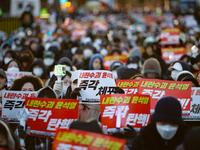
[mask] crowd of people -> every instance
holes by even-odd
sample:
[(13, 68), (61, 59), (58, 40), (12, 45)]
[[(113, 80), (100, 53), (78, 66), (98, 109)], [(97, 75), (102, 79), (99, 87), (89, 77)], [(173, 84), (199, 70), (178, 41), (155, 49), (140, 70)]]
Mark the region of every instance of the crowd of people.
[[(194, 17), (194, 24), (189, 24), (187, 18), (181, 15), (177, 16), (169, 12), (158, 13), (154, 12), (148, 13), (136, 11), (99, 13), (98, 15), (81, 8), (70, 17), (69, 23), (63, 21), (58, 14), (54, 21), (46, 19), (35, 18), (30, 25), (25, 25), (14, 31), (8, 35), (0, 31), (0, 96), (2, 99), (2, 90), (23, 91), (37, 91), (36, 97), (44, 98), (65, 99), (76, 99), (80, 94), (78, 84), (78, 72), (81, 70), (105, 70), (105, 65), (104, 58), (107, 56), (126, 56), (126, 63), (119, 60), (113, 60), (109, 67), (109, 71), (111, 71), (115, 80), (120, 79), (131, 79), (131, 80), (143, 78), (179, 81), (191, 81), (193, 87), (199, 87), (200, 73), (200, 54), (198, 54), (198, 48), (200, 45), (200, 29), (197, 22)], [(114, 132), (112, 136), (127, 139), (126, 149), (135, 150), (199, 150), (200, 146), (198, 140), (200, 131), (199, 127), (193, 129), (183, 121), (182, 117), (181, 106), (178, 100), (173, 97), (164, 97), (159, 100), (155, 108), (155, 112), (151, 118), (151, 123), (142, 129), (138, 135), (132, 127), (128, 126), (124, 134)], [(47, 138), (35, 137), (25, 135), (25, 130), (22, 126), (10, 125), (6, 117), (0, 117), (0, 149), (3, 148), (13, 150), (23, 149), (32, 150), (44, 150), (51, 149), (53, 138)], [(79, 121), (72, 123), (71, 128), (84, 130), (103, 134), (97, 122), (99, 122), (100, 104), (80, 104), (79, 109)], [(174, 28), (179, 28), (181, 32), (178, 43), (161, 45), (161, 31), (167, 27)], [(170, 59), (170, 64), (163, 59), (161, 48), (184, 47), (186, 51), (178, 60)], [(5, 71), (10, 72), (31, 72), (33, 75), (24, 75), (14, 80), (11, 85), (7, 84), (8, 80)], [(60, 82), (53, 73), (54, 67), (58, 64), (66, 66), (66, 71)], [(19, 143), (19, 137), (25, 139), (26, 147), (21, 147)], [(115, 93), (124, 93), (124, 91), (120, 88), (116, 86)], [(101, 20), (98, 28), (94, 24), (95, 20)], [(18, 130), (20, 134), (15, 136), (13, 130)], [(190, 50), (196, 44), (197, 51)], [(92, 118), (97, 121), (83, 122)]]

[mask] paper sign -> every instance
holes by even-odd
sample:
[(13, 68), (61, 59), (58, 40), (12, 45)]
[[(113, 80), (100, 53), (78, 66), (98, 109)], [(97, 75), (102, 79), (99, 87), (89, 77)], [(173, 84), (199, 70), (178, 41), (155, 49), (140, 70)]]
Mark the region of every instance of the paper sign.
[(29, 117), (27, 121), (26, 120), (27, 128), (27, 134), (30, 135), (35, 135), (49, 137), (53, 136), (58, 128), (63, 129), (67, 129), (72, 122), (78, 119), (78, 115), (79, 101), (77, 100), (52, 99), (40, 98), (26, 98), (25, 102), (25, 106), (28, 110), (29, 112)]
[(110, 55), (108, 56), (104, 56), (104, 63), (103, 64), (105, 69), (108, 70), (109, 70), (110, 65), (115, 61), (120, 61), (125, 64), (127, 61), (127, 57), (128, 59), (127, 55), (120, 55), (116, 56), (114, 55)]
[(140, 80), (116, 80), (116, 86), (117, 86), (121, 88), (125, 91), (125, 94), (134, 94), (138, 93), (139, 81)]
[(25, 104), (25, 97), (34, 97), (36, 92), (26, 91), (12, 91), (2, 90), (2, 116), (4, 116), (8, 117), (9, 122), (12, 123), (17, 123), (19, 122), (16, 115), (19, 110), (24, 108)]
[(103, 70), (84, 70), (86, 71), (82, 71), (79, 73), (78, 84), (79, 88), (81, 88), (81, 92), (80, 90), (81, 97), (78, 97), (80, 103), (99, 104), (100, 102), (100, 95), (107, 94), (113, 94), (115, 90), (116, 85), (113, 76), (112, 72)]
[(121, 139), (96, 133), (72, 129), (67, 129), (69, 130), (58, 130), (56, 134), (54, 139), (53, 146), (52, 150), (124, 150), (124, 149), (126, 142), (124, 139)]
[(28, 75), (32, 75), (32, 72), (25, 72), (19, 71), (21, 72), (15, 72), (5, 71), (7, 76), (8, 81), (7, 86), (10, 87), (15, 79), (23, 75), (27, 74)]
[(170, 57), (174, 57), (173, 58), (173, 62), (176, 61), (180, 60), (181, 57), (185, 54), (186, 54), (186, 51), (184, 47), (176, 47), (172, 48), (161, 48), (162, 57), (165, 62), (169, 64), (170, 63), (172, 62), (171, 60), (170, 62)]
[(200, 121), (200, 87), (192, 87), (191, 94), (191, 105), (190, 112), (190, 116), (185, 116), (183, 117), (185, 121)]
[(121, 108), (121, 128), (123, 128), (127, 127), (127, 123), (128, 124), (134, 127), (134, 129), (139, 129), (143, 126), (146, 126), (150, 121), (150, 97), (149, 95), (129, 94), (114, 94), (110, 95), (101, 95), (101, 122), (101, 126), (104, 133), (109, 132), (112, 130), (116, 129), (116, 125), (117, 111), (120, 106)]
[(107, 31), (108, 30), (108, 26), (106, 22), (103, 20), (95, 20), (92, 26), (94, 30), (95, 29), (99, 31)]
[(80, 37), (85, 37), (87, 34), (87, 32), (85, 28), (75, 28), (77, 29), (73, 29), (71, 33), (71, 37), (69, 37), (73, 40), (75, 40)]
[(178, 28), (167, 28), (163, 30), (162, 29), (161, 36), (161, 40), (160, 44), (179, 44), (180, 33), (180, 29)]
[(151, 97), (151, 113), (155, 112), (154, 111), (155, 106), (158, 100), (163, 97), (170, 96), (176, 97), (180, 102), (182, 107), (182, 114), (187, 115), (189, 115), (190, 111), (191, 93), (191, 82), (181, 81), (171, 81), (163, 80), (145, 79), (140, 79), (139, 82), (139, 92), (137, 93), (141, 94), (150, 95)]

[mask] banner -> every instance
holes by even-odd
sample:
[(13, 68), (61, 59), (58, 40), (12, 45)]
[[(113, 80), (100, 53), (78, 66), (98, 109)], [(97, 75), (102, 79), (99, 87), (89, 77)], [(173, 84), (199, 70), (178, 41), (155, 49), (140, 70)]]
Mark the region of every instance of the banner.
[(26, 120), (27, 128), (27, 132), (25, 132), (29, 135), (37, 135), (46, 137), (50, 137), (54, 135), (57, 129), (57, 128), (64, 129), (68, 129), (70, 124), (74, 121), (78, 119), (79, 100), (72, 100), (68, 99), (68, 100), (61, 99), (57, 99), (37, 98), (31, 98), (27, 97), (25, 101), (25, 106), (28, 110), (29, 112), (29, 116), (27, 122)]
[[(129, 94), (115, 94), (111, 95), (101, 95), (101, 122), (101, 126), (104, 133), (111, 132), (113, 131), (111, 130), (116, 130), (117, 117), (120, 117), (120, 128), (126, 128), (128, 123), (130, 125), (135, 129), (139, 131), (139, 130), (142, 126), (146, 126), (150, 121), (150, 97), (149, 95)], [(119, 109), (121, 110), (119, 115), (118, 113)]]
[(138, 93), (139, 81), (140, 80), (116, 80), (116, 86), (120, 87), (121, 88), (125, 91), (125, 94), (137, 94)]
[(102, 31), (106, 32), (108, 30), (108, 26), (106, 22), (103, 20), (94, 20), (93, 25), (92, 24), (93, 29), (100, 31)]
[(200, 121), (200, 87), (192, 87), (191, 94), (191, 105), (190, 112), (190, 116), (183, 116), (184, 120), (187, 121)]
[(165, 62), (169, 64), (170, 63), (176, 61), (178, 61), (185, 53), (186, 55), (186, 51), (184, 47), (176, 47), (172, 48), (161, 48), (162, 57)]
[(139, 92), (137, 93), (141, 94), (150, 95), (151, 97), (151, 113), (155, 112), (154, 111), (155, 106), (158, 100), (163, 97), (170, 96), (176, 97), (180, 102), (182, 107), (182, 113), (185, 115), (189, 115), (190, 111), (191, 95), (191, 83), (189, 80), (188, 82), (184, 81), (169, 81), (165, 80), (147, 79), (140, 79), (139, 82)]
[(23, 75), (27, 74), (28, 75), (32, 75), (32, 72), (21, 72), (23, 71), (17, 72), (13, 72), (5, 71), (7, 76), (8, 81), (7, 86), (8, 87), (10, 87), (15, 79)]
[(126, 142), (124, 139), (120, 139), (115, 137), (108, 136), (101, 134), (90, 132), (72, 129), (65, 130), (61, 129), (63, 130), (58, 130), (55, 136), (53, 144), (52, 150), (124, 150), (124, 149)]
[(120, 61), (125, 64), (126, 64), (128, 56), (126, 55), (117, 55), (119, 56), (111, 55), (107, 55), (109, 56), (104, 56), (104, 63), (103, 64), (105, 69), (108, 70), (109, 70), (110, 65), (115, 61)]
[(12, 123), (19, 123), (19, 122), (16, 115), (19, 110), (24, 108), (25, 104), (25, 97), (34, 97), (36, 92), (28, 91), (14, 91), (2, 90), (2, 116), (8, 117), (9, 122)]
[(87, 32), (85, 28), (75, 28), (77, 29), (73, 29), (71, 33), (71, 37), (69, 37), (73, 40), (75, 40), (80, 37), (81, 38), (86, 36), (87, 34)]
[(163, 30), (162, 29), (161, 36), (161, 40), (160, 44), (164, 45), (165, 44), (179, 44), (180, 33), (180, 29), (178, 28), (167, 28)]
[(81, 88), (80, 95), (81, 93), (81, 97), (78, 97), (80, 103), (99, 104), (100, 102), (100, 95), (109, 94), (114, 94), (116, 85), (113, 76), (112, 72), (103, 70), (84, 70), (79, 73), (78, 84), (79, 88)]

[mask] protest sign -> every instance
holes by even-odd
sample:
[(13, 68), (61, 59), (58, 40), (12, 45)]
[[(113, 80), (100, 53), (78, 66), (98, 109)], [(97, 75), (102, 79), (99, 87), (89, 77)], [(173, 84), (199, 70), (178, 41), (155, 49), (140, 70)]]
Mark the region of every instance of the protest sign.
[(68, 99), (68, 100), (61, 99), (57, 99), (37, 98), (31, 98), (27, 97), (25, 101), (25, 106), (28, 110), (29, 112), (29, 116), (27, 122), (26, 120), (27, 128), (27, 134), (30, 135), (35, 135), (49, 137), (53, 136), (58, 128), (63, 129), (67, 129), (72, 122), (78, 119), (78, 115), (79, 101), (77, 100), (72, 100)]
[(24, 108), (25, 104), (25, 97), (34, 97), (36, 92), (28, 91), (12, 91), (2, 90), (2, 116), (8, 117), (8, 119), (10, 123), (17, 123), (19, 122), (16, 115), (19, 110)]
[(165, 62), (169, 64), (170, 63), (176, 61), (178, 61), (185, 53), (186, 55), (186, 51), (184, 47), (175, 47), (171, 48), (161, 48), (162, 57)]
[(125, 64), (127, 61), (127, 57), (128, 59), (127, 55), (116, 55), (118, 56), (114, 55), (110, 55), (108, 56), (104, 56), (104, 63), (103, 64), (105, 69), (108, 70), (109, 70), (110, 65), (115, 61), (120, 61)]
[(28, 75), (32, 75), (32, 72), (21, 72), (23, 71), (15, 72), (5, 71), (7, 76), (8, 81), (7, 86), (8, 87), (10, 87), (15, 79), (23, 75), (27, 74)]
[(117, 86), (123, 89), (126, 95), (127, 94), (134, 94), (138, 93), (139, 81), (140, 80), (116, 80), (116, 86)]
[(86, 36), (87, 34), (87, 32), (85, 28), (75, 28), (77, 29), (73, 29), (71, 33), (71, 37), (69, 37), (73, 40), (76, 40), (77, 38), (81, 38)]
[(179, 44), (180, 33), (180, 29), (178, 28), (164, 28), (166, 29), (162, 30), (161, 35), (161, 40), (160, 44)]
[(154, 111), (155, 106), (158, 100), (163, 97), (170, 96), (176, 97), (180, 102), (182, 107), (182, 113), (185, 115), (189, 115), (190, 111), (191, 93), (191, 83), (189, 80), (188, 82), (184, 81), (170, 81), (164, 80), (146, 79), (140, 79), (139, 82), (139, 89), (138, 93), (141, 94), (150, 95), (151, 97), (151, 113), (155, 112)]
[(149, 95), (129, 94), (114, 94), (110, 95), (101, 95), (101, 101), (100, 106), (101, 104), (101, 121), (102, 129), (104, 133), (110, 132), (112, 130), (116, 129), (116, 125), (118, 114), (118, 110), (121, 109), (121, 116), (120, 114), (121, 121), (120, 128), (124, 128), (127, 127), (127, 123), (128, 124), (134, 127), (134, 129), (139, 130), (142, 126), (146, 126), (150, 121), (150, 97)]
[(72, 129), (64, 130), (63, 129), (61, 130), (59, 129), (56, 134), (54, 140), (52, 150), (75, 150), (123, 150), (125, 146), (126, 142), (124, 139), (120, 139), (115, 137), (107, 136), (102, 134), (84, 131)]
[(92, 24), (93, 29), (100, 31), (105, 31), (105, 33), (108, 29), (108, 27), (107, 23), (103, 20), (94, 20), (93, 25)]
[(190, 112), (190, 116), (183, 116), (184, 120), (187, 121), (200, 121), (200, 87), (192, 87), (191, 90), (191, 105)]
[(79, 88), (81, 88), (80, 95), (81, 93), (81, 97), (78, 97), (80, 103), (99, 104), (100, 102), (100, 95), (105, 94), (114, 94), (116, 85), (113, 76), (112, 72), (103, 70), (87, 70), (79, 72), (78, 83)]

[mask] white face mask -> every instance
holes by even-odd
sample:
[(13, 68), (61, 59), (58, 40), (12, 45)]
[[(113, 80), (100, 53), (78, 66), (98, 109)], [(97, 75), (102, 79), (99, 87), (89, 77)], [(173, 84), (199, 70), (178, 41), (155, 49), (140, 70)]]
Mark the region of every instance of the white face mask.
[(126, 66), (129, 68), (138, 69), (138, 65), (135, 63), (131, 63)]
[(34, 76), (35, 75), (39, 77), (41, 77), (43, 73), (44, 72), (42, 68), (37, 67), (33, 69)]
[(5, 59), (4, 57), (4, 63), (7, 64), (9, 63), (7, 62), (9, 62), (13, 59), (11, 58), (6, 57)]
[(18, 47), (14, 44), (12, 44), (11, 49), (14, 50)]
[(104, 49), (103, 48), (100, 52), (101, 55), (103, 56), (107, 56), (108, 54), (108, 50)]
[(52, 58), (45, 58), (43, 61), (46, 66), (50, 66), (54, 63), (54, 59)]
[(77, 47), (73, 47), (72, 49), (71, 47), (71, 53), (74, 54), (75, 54), (75, 53), (77, 49)]
[(65, 95), (68, 87), (69, 86), (63, 85), (63, 90), (62, 91), (63, 95)]
[(71, 86), (72, 92), (77, 86), (77, 84), (72, 83)]
[(83, 52), (83, 54), (85, 58), (89, 58), (93, 55), (93, 51), (89, 49), (85, 49)]
[(69, 71), (71, 70), (71, 67), (70, 66), (66, 66), (66, 70)]
[(176, 133), (178, 129), (178, 125), (177, 127), (174, 127), (168, 124), (164, 125), (158, 125), (156, 122), (156, 127), (158, 132), (163, 139), (168, 140), (172, 139)]
[(172, 69), (171, 74), (172, 79), (176, 81), (177, 74), (178, 75), (181, 71), (173, 70)]
[(12, 68), (8, 68), (7, 71), (15, 72), (19, 72), (19, 68), (15, 67), (10, 67)]
[(113, 74), (113, 78), (116, 80), (118, 78), (117, 71), (115, 70), (112, 71)]

